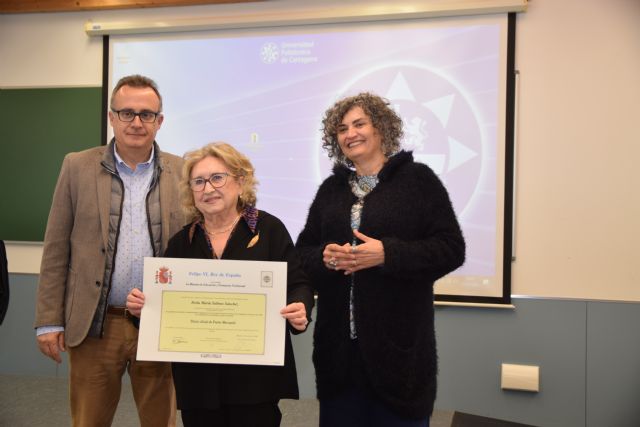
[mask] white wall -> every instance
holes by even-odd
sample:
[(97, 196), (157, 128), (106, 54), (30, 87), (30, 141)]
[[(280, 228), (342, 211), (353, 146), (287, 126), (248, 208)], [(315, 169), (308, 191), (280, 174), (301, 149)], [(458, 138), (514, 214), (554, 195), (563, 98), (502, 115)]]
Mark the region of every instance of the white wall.
[(513, 271), (513, 294), (547, 296), (640, 301), (640, 249), (640, 200), (638, 164), (640, 152), (640, 4), (637, 0), (532, 0), (525, 14), (519, 15), (517, 26), (516, 65), (520, 72), (517, 175), (516, 260)]
[[(532, 0), (526, 13), (519, 14), (517, 23), (516, 68), (520, 71), (518, 98), (515, 245), (516, 261), (513, 266), (513, 294), (518, 295), (640, 301), (640, 275), (636, 267), (640, 262), (640, 192), (636, 188), (640, 180), (635, 165), (640, 157), (640, 44), (640, 3), (636, 0)], [(147, 20), (263, 11), (286, 10), (343, 5), (370, 7), (370, 1), (273, 0), (266, 3), (69, 13), (0, 15), (0, 87), (101, 86), (101, 38), (89, 38), (84, 32), (85, 21), (116, 21)], [(38, 273), (40, 247), (12, 244), (8, 247), (11, 272)]]
[(102, 38), (89, 38), (84, 33), (83, 24), (91, 15), (87, 13), (49, 13), (47, 14), (30, 14), (0, 15), (0, 87), (52, 87), (101, 86), (102, 64)]

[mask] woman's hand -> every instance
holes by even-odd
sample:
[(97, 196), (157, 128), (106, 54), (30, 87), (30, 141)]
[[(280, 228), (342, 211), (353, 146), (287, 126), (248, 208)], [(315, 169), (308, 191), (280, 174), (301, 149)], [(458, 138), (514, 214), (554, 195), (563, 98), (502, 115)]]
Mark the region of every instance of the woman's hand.
[(327, 269), (344, 271), (345, 275), (351, 274), (357, 271), (377, 266), (384, 264), (384, 248), (381, 241), (365, 235), (357, 230), (353, 230), (354, 236), (363, 242), (359, 245), (353, 246), (348, 243), (343, 245), (333, 244), (328, 244), (323, 251), (323, 260)]
[(141, 311), (144, 305), (145, 297), (142, 291), (136, 288), (134, 288), (127, 296), (126, 307), (129, 312), (136, 317), (140, 317)]
[(344, 267), (345, 274), (351, 274), (357, 271), (377, 266), (383, 265), (385, 257), (383, 244), (380, 240), (372, 238), (362, 233), (357, 230), (353, 230), (354, 236), (364, 243), (351, 247), (351, 252), (353, 256), (353, 261), (349, 264), (347, 263)]
[(323, 252), (323, 261), (326, 267), (331, 270), (344, 270), (347, 266), (352, 264), (356, 257), (352, 253), (352, 246), (348, 243), (341, 245), (333, 243), (326, 246)]
[(291, 325), (295, 329), (299, 331), (304, 331), (308, 324), (306, 313), (306, 309), (304, 304), (300, 302), (295, 302), (290, 304), (289, 304), (280, 311), (280, 313)]

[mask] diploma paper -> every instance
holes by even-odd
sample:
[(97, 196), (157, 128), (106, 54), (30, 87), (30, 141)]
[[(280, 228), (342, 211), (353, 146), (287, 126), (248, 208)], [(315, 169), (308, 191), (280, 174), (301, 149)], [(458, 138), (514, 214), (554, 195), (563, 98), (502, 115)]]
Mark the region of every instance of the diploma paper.
[(143, 288), (145, 303), (141, 316), (137, 356), (138, 360), (235, 364), (274, 365), (283, 365), (286, 328), (285, 321), (278, 312), (286, 303), (287, 264), (283, 262), (187, 259), (169, 258), (144, 258)]

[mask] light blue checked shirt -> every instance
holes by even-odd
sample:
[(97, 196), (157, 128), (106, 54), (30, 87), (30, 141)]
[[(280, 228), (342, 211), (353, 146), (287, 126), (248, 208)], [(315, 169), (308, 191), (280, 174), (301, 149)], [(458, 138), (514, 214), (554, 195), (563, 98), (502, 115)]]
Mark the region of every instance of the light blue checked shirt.
[(118, 154), (116, 145), (115, 156), (117, 170), (124, 186), (124, 196), (122, 208), (113, 276), (108, 301), (109, 305), (122, 307), (126, 306), (126, 298), (128, 294), (134, 287), (142, 289), (143, 277), (143, 257), (153, 256), (153, 250), (149, 230), (146, 203), (146, 199), (153, 176), (154, 156), (153, 147), (150, 156), (146, 162), (137, 164), (135, 170), (131, 169)]
[[(146, 206), (146, 197), (153, 177), (154, 151), (153, 146), (149, 159), (137, 165), (135, 170), (131, 169), (118, 154), (116, 145), (115, 156), (117, 170), (124, 186), (124, 195), (115, 262), (115, 267), (112, 277), (112, 285), (109, 296), (108, 305), (125, 307), (127, 294), (135, 287), (142, 289), (143, 261), (144, 256), (153, 256), (153, 252), (148, 224)], [(37, 335), (65, 330), (62, 325), (40, 326), (36, 330)]]

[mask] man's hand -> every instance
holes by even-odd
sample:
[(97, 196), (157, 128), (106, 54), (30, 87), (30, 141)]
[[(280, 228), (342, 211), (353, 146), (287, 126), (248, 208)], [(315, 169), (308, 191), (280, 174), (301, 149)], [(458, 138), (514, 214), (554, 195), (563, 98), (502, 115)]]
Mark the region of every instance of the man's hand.
[(59, 331), (55, 332), (52, 332), (39, 335), (37, 338), (38, 347), (42, 353), (53, 360), (58, 363), (62, 362), (60, 355), (60, 351), (66, 351), (64, 335), (64, 331)]
[(139, 318), (141, 314), (141, 311), (144, 305), (145, 297), (142, 291), (134, 287), (131, 292), (127, 295), (126, 307), (129, 312), (133, 315)]

